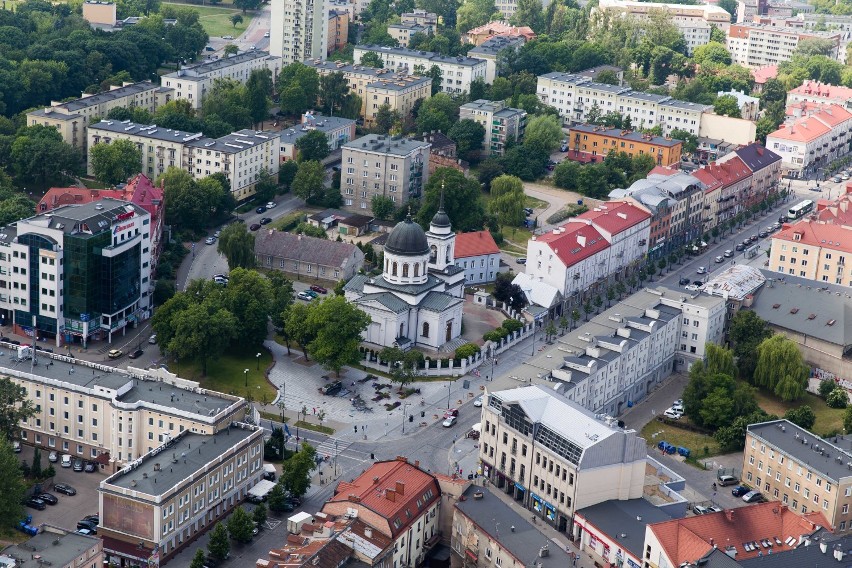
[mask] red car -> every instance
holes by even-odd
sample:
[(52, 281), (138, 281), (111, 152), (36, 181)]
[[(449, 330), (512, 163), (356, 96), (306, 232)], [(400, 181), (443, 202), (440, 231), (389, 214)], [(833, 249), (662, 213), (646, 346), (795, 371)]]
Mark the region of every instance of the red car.
[(459, 416), (459, 412), (458, 409), (449, 409), (444, 413), (444, 418), (455, 417), (457, 418)]
[(325, 288), (321, 286), (317, 285), (311, 285), (309, 290), (322, 294), (327, 294), (328, 290)]

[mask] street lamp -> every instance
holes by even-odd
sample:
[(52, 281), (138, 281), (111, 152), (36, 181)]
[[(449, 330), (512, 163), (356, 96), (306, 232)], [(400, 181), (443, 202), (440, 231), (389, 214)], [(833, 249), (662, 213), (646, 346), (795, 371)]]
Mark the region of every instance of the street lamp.
[(286, 404), (284, 399), (286, 391), (286, 384), (282, 384), (282, 391), (278, 402), (278, 406), (281, 411), (281, 419), (282, 425), (284, 422), (284, 411), (286, 407)]
[(247, 387), (247, 374), (249, 371), (249, 369), (247, 368), (245, 369), (244, 369), (245, 387)]
[(405, 431), (406, 412), (406, 408), (412, 404), (406, 402), (403, 406), (402, 419), (403, 417), (402, 424), (402, 432), (404, 435)]
[(259, 370), (259, 362), (260, 358), (262, 355), (262, 353), (258, 353), (256, 354), (257, 366), (257, 370)]
[(447, 407), (448, 411), (450, 408), (450, 399), (451, 393), (452, 379), (447, 385), (448, 390)]

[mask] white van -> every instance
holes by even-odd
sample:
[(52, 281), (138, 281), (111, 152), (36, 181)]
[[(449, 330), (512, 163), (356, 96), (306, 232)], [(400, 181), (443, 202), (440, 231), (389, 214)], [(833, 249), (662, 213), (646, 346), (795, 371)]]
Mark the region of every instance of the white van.
[(71, 456), (67, 454), (63, 454), (61, 458), (61, 467), (66, 468), (70, 468), (72, 464), (72, 458)]

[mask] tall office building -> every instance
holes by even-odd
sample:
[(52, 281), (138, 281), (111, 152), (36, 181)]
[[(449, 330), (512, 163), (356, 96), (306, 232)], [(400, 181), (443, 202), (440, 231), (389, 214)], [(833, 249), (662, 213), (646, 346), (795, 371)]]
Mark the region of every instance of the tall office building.
[(281, 57), (282, 65), (313, 58), (325, 59), (327, 54), (328, 21), (330, 6), (328, 0), (272, 0), (270, 39), (270, 55)]

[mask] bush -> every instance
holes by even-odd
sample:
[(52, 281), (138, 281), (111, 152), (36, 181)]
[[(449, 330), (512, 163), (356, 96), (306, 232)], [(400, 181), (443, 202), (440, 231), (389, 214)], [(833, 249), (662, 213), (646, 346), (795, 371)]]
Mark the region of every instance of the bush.
[(477, 354), (480, 352), (480, 347), (473, 343), (468, 343), (461, 346), (456, 350), (455, 354), (455, 358), (458, 359), (468, 358)]
[(589, 210), (585, 205), (568, 205), (567, 208), (558, 211), (547, 218), (547, 223), (553, 225), (572, 217), (576, 216)]
[(784, 414), (784, 418), (803, 428), (808, 430), (812, 427), (816, 420), (816, 416), (811, 407), (807, 405), (804, 405), (797, 408), (791, 409)]
[(523, 329), (523, 323), (517, 319), (513, 319), (509, 318), (502, 322), (501, 327), (505, 330), (510, 333)]
[(504, 338), (508, 336), (508, 332), (502, 328), (498, 328), (487, 332), (482, 336), (485, 341), (493, 341), (498, 343)]
[(504, 241), (504, 237), (502, 233), (503, 232), (493, 232), (492, 230), (491, 235), (495, 242), (498, 246), (502, 244)]
[(848, 396), (845, 390), (838, 387), (831, 392), (826, 398), (826, 404), (832, 408), (843, 409), (847, 407), (849, 402)]
[(823, 398), (827, 398), (829, 394), (837, 388), (838, 388), (838, 384), (832, 380), (822, 380), (819, 386), (819, 395)]

